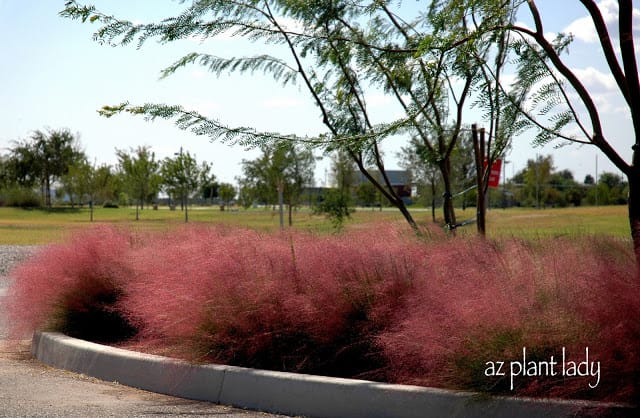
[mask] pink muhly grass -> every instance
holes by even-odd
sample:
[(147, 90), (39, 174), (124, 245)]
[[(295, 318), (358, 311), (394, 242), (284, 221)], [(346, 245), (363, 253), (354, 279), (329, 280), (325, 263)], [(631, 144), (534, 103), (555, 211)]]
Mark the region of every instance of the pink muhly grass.
[[(12, 273), (16, 280), (10, 291), (8, 310), (14, 336), (44, 327), (74, 331), (72, 325), (84, 332), (114, 317), (130, 329), (113, 337), (124, 339), (136, 333), (138, 347), (167, 346), (172, 354), (190, 359), (264, 368), (523, 395), (573, 397), (619, 401), (638, 400), (640, 322), (639, 285), (633, 254), (627, 243), (608, 238), (517, 240), (447, 239), (434, 233), (431, 239), (418, 239), (409, 229), (390, 224), (376, 224), (329, 236), (298, 232), (262, 233), (247, 229), (191, 225), (142, 237), (104, 226), (78, 235), (69, 244), (50, 246)], [(591, 359), (601, 361), (602, 375), (598, 388), (588, 391), (586, 379), (521, 378), (511, 392), (508, 380), (485, 376), (486, 362), (518, 360), (524, 346), (533, 360), (547, 360), (565, 347), (569, 353), (582, 353), (588, 345)]]
[[(95, 337), (108, 339), (106, 333), (126, 330), (100, 328), (112, 326), (117, 322), (116, 305), (131, 271), (126, 261), (126, 255), (132, 240), (131, 235), (110, 227), (97, 227), (75, 236), (69, 243), (52, 245), (43, 249), (29, 260), (18, 266), (10, 275), (15, 279), (8, 293), (7, 309), (11, 335), (17, 338), (26, 336), (39, 328), (60, 330), (70, 334), (91, 339)], [(96, 307), (116, 322), (103, 322), (92, 324), (83, 323), (82, 316), (87, 316), (89, 312), (96, 314)], [(132, 328), (125, 331), (132, 332)]]
[[(380, 339), (399, 374), (413, 369), (417, 374), (412, 383), (420, 383), (420, 374), (424, 374), (426, 384), (442, 383), (431, 379), (439, 379), (449, 366), (450, 356), (460, 351), (469, 335), (485, 324), (501, 327), (513, 323), (517, 310), (514, 303), (504, 293), (509, 291), (508, 279), (496, 272), (491, 263), (484, 262), (485, 258), (495, 256), (495, 250), (487, 243), (480, 240), (457, 240), (439, 244), (432, 244), (426, 249), (414, 288), (407, 298), (407, 316), (399, 321), (394, 330), (381, 335)], [(404, 380), (409, 376), (400, 375), (397, 379)]]
[[(566, 239), (546, 240), (532, 244), (516, 240), (506, 240), (494, 243), (474, 239), (436, 244), (425, 258), (424, 275), (407, 297), (408, 315), (378, 337), (393, 370), (391, 378), (397, 382), (462, 388), (520, 395), (573, 397), (631, 402), (638, 397), (637, 379), (640, 371), (638, 358), (639, 326), (638, 284), (634, 260), (629, 248), (615, 244), (609, 239), (586, 239), (582, 242)], [(554, 354), (557, 359), (563, 347), (570, 353), (584, 356), (585, 347), (590, 347), (590, 361), (601, 361), (604, 376), (596, 390), (587, 388), (587, 379), (539, 377), (519, 378), (515, 392), (510, 390), (508, 378), (489, 377), (484, 374), (488, 361), (509, 361), (522, 359), (522, 347), (527, 347), (529, 360), (544, 361)]]
[(584, 258), (571, 268), (573, 263), (563, 263), (564, 270), (561, 279), (567, 280), (572, 291), (567, 309), (572, 309), (583, 322), (588, 333), (584, 333), (582, 345), (588, 345), (595, 359), (600, 360), (603, 368), (603, 380), (593, 395), (603, 399), (612, 400), (640, 401), (640, 284), (633, 253), (628, 244), (614, 239), (590, 238), (576, 246)]
[(397, 232), (395, 237), (369, 232), (359, 232), (354, 235), (321, 237), (297, 232), (265, 235), (249, 230), (217, 228), (205, 229), (186, 228), (165, 235), (134, 255), (138, 273), (128, 287), (126, 302), (127, 311), (135, 314), (134, 322), (143, 324), (143, 335), (161, 337), (175, 342), (188, 341), (186, 348), (210, 360), (229, 363), (301, 371), (321, 370), (333, 374), (346, 374), (350, 371), (363, 372), (363, 356), (376, 356), (375, 333), (389, 325), (402, 303), (402, 295), (410, 288), (412, 254), (420, 244), (415, 239), (407, 245)]
[(255, 304), (260, 295), (268, 295), (272, 272), (281, 268), (281, 263), (275, 264), (264, 255), (255, 250), (262, 239), (258, 233), (247, 230), (234, 230), (231, 234), (224, 228), (207, 229), (184, 228), (165, 235), (134, 254), (136, 274), (129, 286), (128, 304), (135, 308), (135, 313), (144, 324), (146, 332), (157, 333), (172, 338), (194, 337), (208, 314), (204, 311), (209, 307), (218, 308), (218, 318), (233, 314), (224, 311), (234, 304), (245, 307)]

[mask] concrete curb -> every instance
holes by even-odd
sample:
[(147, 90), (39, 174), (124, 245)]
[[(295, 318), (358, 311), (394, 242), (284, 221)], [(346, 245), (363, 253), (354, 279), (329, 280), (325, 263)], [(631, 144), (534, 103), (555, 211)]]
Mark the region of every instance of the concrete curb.
[(475, 394), (412, 386), (384, 384), (375, 382), (268, 371), (221, 365), (195, 365), (182, 361), (110, 347), (72, 338), (59, 333), (37, 332), (33, 335), (32, 354), (45, 364), (109, 381), (116, 381), (122, 384), (150, 391), (186, 398), (282, 414), (316, 417), (486, 417), (551, 417), (600, 416), (602, 412), (626, 415), (630, 410), (624, 406), (590, 402), (501, 397), (485, 397)]

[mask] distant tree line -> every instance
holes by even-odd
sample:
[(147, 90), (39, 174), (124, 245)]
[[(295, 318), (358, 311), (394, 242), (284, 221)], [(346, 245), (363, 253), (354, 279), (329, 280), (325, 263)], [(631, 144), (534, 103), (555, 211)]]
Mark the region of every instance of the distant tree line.
[[(501, 175), (500, 186), (489, 190), (488, 197), (490, 206), (495, 207), (521, 206), (526, 207), (560, 207), (590, 205), (606, 205), (627, 204), (629, 185), (621, 175), (609, 172), (598, 173), (597, 179), (592, 175), (586, 175), (582, 181), (575, 179), (571, 170), (555, 168), (552, 155), (540, 156), (527, 161), (526, 166), (514, 174), (505, 184), (503, 180), (506, 176)], [(415, 153), (408, 149), (404, 149), (399, 155), (402, 165), (410, 174), (411, 180), (417, 191), (415, 202), (421, 206), (434, 207), (442, 202), (444, 190), (443, 184), (435, 166), (415, 157)], [(471, 153), (465, 148), (469, 145), (463, 140), (452, 156), (452, 165), (451, 182), (456, 206), (463, 208), (475, 205), (477, 192), (473, 187), (474, 183), (473, 163)], [(433, 216), (435, 220), (435, 210)]]
[[(237, 178), (238, 185), (217, 182), (208, 163), (198, 162), (195, 156), (181, 149), (172, 156), (159, 161), (150, 147), (142, 146), (127, 150), (116, 149), (117, 165), (92, 164), (82, 149), (77, 135), (67, 129), (34, 131), (29, 138), (15, 141), (7, 154), (0, 156), (0, 206), (51, 207), (56, 202), (74, 207), (80, 205), (113, 207), (134, 205), (139, 209), (158, 204), (160, 193), (171, 207), (183, 209), (194, 200), (206, 204), (218, 204), (222, 210), (235, 203), (243, 207), (261, 206), (274, 209), (280, 202), (287, 207), (288, 223), (292, 224), (292, 212), (303, 203), (314, 205), (316, 212), (326, 214), (339, 226), (349, 217), (356, 205), (374, 207), (391, 205), (372, 183), (361, 178), (358, 168), (344, 151), (338, 150), (331, 154), (330, 188), (310, 196), (316, 159), (311, 150), (292, 142), (260, 146), (261, 154), (255, 159), (242, 161), (242, 175)], [(577, 181), (568, 169), (555, 169), (551, 155), (528, 160), (527, 165), (498, 188), (489, 190), (489, 204), (493, 207), (521, 206), (532, 207), (553, 207), (626, 204), (629, 188), (623, 177), (615, 173), (603, 172), (595, 178), (588, 174), (583, 181)], [(436, 221), (436, 207), (443, 204), (445, 188), (438, 164), (419, 157), (419, 143), (411, 141), (398, 155), (402, 166), (408, 174), (407, 181), (415, 189), (411, 204), (432, 208), (432, 218)], [(449, 186), (455, 206), (462, 209), (475, 205), (477, 193), (473, 186), (475, 182), (474, 163), (469, 141), (463, 137), (450, 155)]]
[(169, 205), (185, 210), (188, 202), (196, 199), (203, 204), (219, 204), (222, 210), (236, 202), (247, 208), (256, 205), (274, 206), (278, 204), (278, 194), (282, 193), (282, 201), (288, 207), (290, 224), (294, 208), (300, 205), (304, 190), (312, 186), (316, 159), (310, 149), (290, 144), (263, 145), (260, 156), (254, 160), (244, 160), (242, 164), (242, 176), (238, 178), (239, 188), (232, 184), (217, 181), (208, 163), (199, 161), (190, 152), (182, 150), (163, 160), (158, 160), (149, 145), (126, 150), (116, 149), (117, 162), (115, 166), (91, 163), (81, 147), (79, 136), (66, 129), (36, 131), (27, 139), (14, 141), (7, 154), (0, 156), (0, 206), (39, 207), (51, 208), (55, 203), (76, 206), (81, 205), (113, 207), (135, 205), (138, 210), (158, 203), (161, 192), (165, 195)]
[(521, 206), (540, 207), (558, 207), (588, 205), (608, 205), (627, 204), (629, 186), (622, 176), (611, 172), (605, 172), (597, 174), (597, 180), (591, 175), (586, 175), (582, 181), (575, 180), (570, 169), (556, 170), (553, 164), (552, 156), (539, 156), (535, 159), (529, 159), (525, 168), (516, 173), (504, 188), (511, 192), (514, 204)]
[[(80, 205), (101, 205), (107, 207), (135, 205), (139, 210), (157, 203), (161, 192), (165, 193), (172, 205), (180, 204), (183, 208), (188, 199), (199, 197), (211, 201), (219, 196), (219, 191), (225, 191), (225, 198), (229, 201), (235, 197), (235, 186), (217, 182), (207, 162), (198, 163), (196, 157), (187, 152), (181, 152), (159, 161), (149, 146), (142, 146), (127, 150), (116, 149), (117, 165), (93, 164), (81, 147), (78, 135), (66, 129), (53, 130), (37, 130), (26, 139), (14, 141), (7, 154), (0, 156), (0, 206), (41, 207), (51, 208), (56, 202), (74, 207)], [(233, 196), (228, 196), (228, 188), (234, 190)]]

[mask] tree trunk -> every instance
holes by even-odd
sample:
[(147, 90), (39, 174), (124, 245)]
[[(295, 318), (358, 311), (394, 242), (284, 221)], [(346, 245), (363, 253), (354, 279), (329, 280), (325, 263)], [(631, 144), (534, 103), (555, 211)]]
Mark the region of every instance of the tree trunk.
[(293, 206), (290, 202), (288, 205), (288, 225), (291, 227), (293, 223), (292, 214)]
[(431, 190), (432, 194), (431, 209), (432, 222), (436, 224), (436, 196), (435, 198), (436, 192), (436, 185), (434, 180), (432, 180), (431, 183)]
[(43, 179), (41, 179), (40, 182), (40, 192), (41, 204), (42, 204), (46, 207), (45, 187), (45, 184)]
[(279, 220), (280, 230), (284, 229), (284, 222), (283, 195), (284, 187), (282, 181), (279, 181), (277, 186), (278, 198), (279, 216)]
[(631, 233), (633, 244), (634, 252), (639, 269), (640, 271), (640, 167), (632, 166), (627, 177), (629, 186), (628, 207), (628, 213)]
[[(400, 197), (396, 195), (396, 200), (391, 203), (398, 208), (407, 222), (410, 226), (417, 234), (422, 234), (417, 224), (406, 206), (404, 202)], [(379, 209), (382, 210), (382, 201)]]
[(47, 208), (51, 208), (51, 197), (50, 180), (49, 176), (45, 176), (45, 204)]
[(434, 196), (432, 199), (431, 205), (431, 209), (432, 223), (436, 223), (436, 201)]
[(475, 124), (472, 127), (472, 137), (474, 149), (474, 153), (476, 164), (477, 200), (476, 209), (476, 217), (477, 231), (481, 236), (485, 236), (486, 232), (485, 220), (486, 218), (486, 199), (485, 178), (486, 170), (490, 170), (489, 163), (487, 160), (487, 166), (484, 165), (485, 157), (485, 133), (484, 129), (480, 129), (479, 132), (480, 135), (478, 139), (478, 131)]
[(188, 195), (185, 195), (183, 201), (184, 199), (184, 204), (185, 212), (184, 210), (185, 216), (185, 223), (188, 223), (189, 219), (188, 211), (189, 199)]
[(443, 209), (445, 224), (447, 226), (452, 230), (454, 230), (456, 226), (456, 220), (453, 202), (451, 179), (451, 164), (448, 158), (439, 162), (439, 166), (443, 181), (444, 191), (443, 198), (444, 196)]

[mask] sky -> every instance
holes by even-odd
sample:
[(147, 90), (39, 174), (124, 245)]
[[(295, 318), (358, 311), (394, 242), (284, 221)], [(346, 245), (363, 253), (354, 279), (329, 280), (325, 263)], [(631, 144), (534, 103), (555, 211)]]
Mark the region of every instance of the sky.
[[(179, 104), (221, 121), (230, 126), (250, 126), (256, 129), (313, 136), (326, 131), (321, 122), (320, 114), (307, 91), (296, 85), (283, 86), (263, 74), (214, 76), (197, 66), (188, 67), (168, 78), (160, 79), (160, 71), (189, 52), (204, 52), (226, 57), (265, 54), (265, 47), (225, 36), (205, 41), (187, 40), (162, 45), (152, 40), (139, 49), (132, 45), (124, 47), (103, 46), (92, 40), (92, 34), (100, 26), (61, 18), (57, 15), (64, 7), (65, 0), (0, 0), (0, 107), (0, 154), (6, 153), (13, 141), (27, 138), (34, 130), (67, 128), (79, 135), (82, 147), (92, 162), (100, 164), (116, 164), (115, 148), (126, 150), (144, 145), (150, 146), (158, 159), (172, 156), (182, 148), (197, 156), (198, 161), (209, 161), (218, 180), (234, 183), (241, 172), (241, 160), (257, 158), (259, 151), (218, 143), (179, 129), (169, 121), (146, 122), (143, 118), (121, 115), (108, 119), (98, 115), (98, 108), (127, 101), (133, 104), (156, 103)], [(604, 60), (586, 12), (577, 0), (538, 0), (548, 36), (561, 31), (574, 33), (575, 40), (568, 50), (567, 62), (597, 99), (601, 111), (607, 138), (626, 160), (630, 160), (633, 135), (631, 119)], [(540, 148), (531, 146), (531, 134), (514, 139), (512, 149), (507, 157), (506, 179), (523, 169), (527, 160), (539, 155), (553, 154), (556, 169), (570, 169), (578, 182), (588, 174), (594, 176), (605, 171), (618, 172), (609, 161), (592, 146), (567, 145), (556, 150), (557, 142)], [(136, 22), (152, 22), (177, 14), (185, 6), (176, 0), (86, 0), (102, 12)], [(373, 97), (368, 106), (380, 123), (398, 114), (390, 98), (381, 95)], [(405, 142), (404, 138), (395, 137), (383, 142), (387, 169), (399, 169), (396, 153)], [(599, 4), (609, 25), (616, 28), (617, 0), (602, 0)], [(318, 162), (315, 179), (318, 186), (327, 184), (328, 159)], [(465, 123), (482, 123), (470, 109), (465, 115)], [(406, 4), (419, 8), (427, 2), (409, 0)], [(640, 28), (640, 11), (634, 10), (635, 27)], [(531, 26), (523, 14), (522, 23)]]

